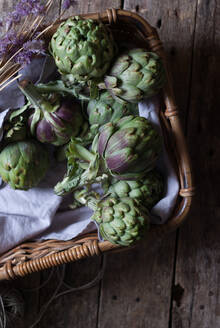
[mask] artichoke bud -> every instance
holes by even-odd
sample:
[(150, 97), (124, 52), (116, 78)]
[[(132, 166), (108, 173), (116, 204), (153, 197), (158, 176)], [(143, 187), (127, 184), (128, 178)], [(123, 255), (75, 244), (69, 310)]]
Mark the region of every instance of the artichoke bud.
[(72, 98), (62, 98), (59, 94), (51, 93), (42, 94), (31, 82), (23, 80), (19, 85), (20, 88), (30, 102), (30, 107), (29, 105), (30, 113), (28, 123), (30, 127), (31, 134), (37, 138), (41, 143), (50, 143), (56, 146), (64, 145), (69, 141), (72, 136), (76, 136), (80, 133), (83, 123), (83, 119), (79, 103)]
[(100, 128), (100, 132), (98, 142), (98, 151), (100, 155), (103, 155), (108, 141), (111, 136), (114, 132), (115, 129), (113, 124), (111, 122), (104, 125)]
[(13, 189), (20, 189), (27, 190), (38, 185), (38, 184), (42, 179), (45, 175), (49, 165), (49, 160), (47, 152), (39, 142), (33, 141), (18, 141), (20, 142), (15, 142), (8, 145), (1, 151), (0, 156), (0, 175), (5, 182), (10, 184)]
[(87, 111), (89, 118), (89, 122), (91, 126), (91, 130), (94, 131), (93, 134), (98, 133), (99, 128), (104, 124), (118, 120), (123, 117), (133, 113), (138, 114), (138, 106), (135, 104), (131, 104), (124, 101), (122, 103), (117, 101), (113, 98), (109, 92), (105, 91), (101, 93), (101, 94), (98, 100), (90, 100), (87, 107)]
[(142, 117), (129, 115), (129, 116), (121, 118), (118, 122), (106, 123), (100, 130), (97, 149), (99, 153), (103, 158), (110, 173), (119, 179), (126, 179), (131, 178), (136, 180), (144, 175), (147, 171), (151, 170), (154, 166), (161, 148), (161, 138), (148, 120)]
[(163, 86), (165, 82), (165, 70), (161, 58), (156, 54), (152, 52), (148, 52), (144, 49), (133, 49), (129, 50), (127, 54), (123, 54), (117, 58), (110, 71), (108, 76), (105, 76), (104, 80), (105, 84), (105, 87), (117, 101), (126, 101), (136, 103), (143, 99), (145, 97), (150, 97), (158, 93)]
[(115, 180), (111, 181), (107, 181), (102, 185), (106, 194), (110, 194), (114, 197), (129, 197), (133, 199), (136, 199), (143, 203), (149, 210), (161, 199), (163, 193), (164, 187), (164, 182), (162, 177), (160, 173), (155, 169), (146, 174), (141, 180), (134, 181), (132, 180), (121, 180), (119, 181)]
[(122, 198), (112, 197), (108, 197), (96, 202), (96, 208), (94, 209), (94, 213), (91, 219), (98, 223), (99, 229), (100, 234), (104, 240), (107, 240), (114, 244), (118, 244), (124, 246), (129, 246), (133, 244), (142, 238), (145, 232), (149, 227), (149, 214), (147, 210), (139, 204), (138, 200), (127, 197)]
[(109, 67), (112, 59), (116, 52), (116, 48), (110, 31), (100, 22), (89, 19), (82, 19), (76, 16), (65, 21), (66, 22), (61, 23), (51, 40), (49, 49), (61, 74), (68, 75), (74, 83), (87, 81), (99, 78), (103, 76)]

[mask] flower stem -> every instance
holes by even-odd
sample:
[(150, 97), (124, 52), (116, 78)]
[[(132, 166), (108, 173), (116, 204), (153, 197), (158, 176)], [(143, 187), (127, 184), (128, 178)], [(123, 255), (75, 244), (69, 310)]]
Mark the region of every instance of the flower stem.
[(52, 104), (42, 96), (32, 82), (31, 82), (27, 80), (22, 80), (18, 85), (20, 89), (22, 92), (36, 109), (40, 109), (39, 108), (43, 111), (52, 112), (54, 111), (54, 106), (50, 105)]
[(76, 157), (90, 163), (90, 162), (94, 161), (96, 156), (93, 154), (83, 146), (79, 143), (74, 140), (72, 140), (69, 145), (68, 150), (68, 151), (71, 157), (72, 154), (76, 159)]

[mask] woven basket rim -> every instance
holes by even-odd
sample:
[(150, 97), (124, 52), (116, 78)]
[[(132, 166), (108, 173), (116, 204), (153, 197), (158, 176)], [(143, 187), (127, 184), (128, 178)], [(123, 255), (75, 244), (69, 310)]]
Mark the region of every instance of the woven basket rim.
[[(120, 23), (131, 24), (141, 36), (148, 44), (151, 50), (155, 52), (162, 58), (166, 71), (167, 79), (167, 83), (163, 91), (163, 99), (166, 107), (164, 111), (161, 110), (161, 119), (167, 132), (167, 135), (171, 135), (175, 146), (175, 152), (174, 156), (178, 169), (180, 187), (178, 200), (174, 214), (167, 222), (162, 225), (152, 225), (149, 233), (151, 241), (179, 227), (184, 221), (190, 209), (194, 190), (192, 178), (191, 165), (185, 140), (178, 115), (177, 107), (175, 102), (169, 70), (164, 51), (156, 30), (146, 20), (135, 13), (119, 9), (107, 9), (106, 12), (77, 15), (83, 18), (89, 18), (102, 21), (103, 23), (115, 26)], [(107, 241), (102, 242), (98, 241), (97, 234), (92, 233), (80, 236), (69, 241), (54, 240), (36, 241), (29, 241), (21, 244), (0, 256), (0, 280), (8, 280), (25, 276), (34, 272), (42, 270), (65, 263), (72, 262), (87, 257), (102, 253), (125, 248), (118, 245), (114, 245)], [(49, 36), (54, 33), (60, 22), (47, 31)]]

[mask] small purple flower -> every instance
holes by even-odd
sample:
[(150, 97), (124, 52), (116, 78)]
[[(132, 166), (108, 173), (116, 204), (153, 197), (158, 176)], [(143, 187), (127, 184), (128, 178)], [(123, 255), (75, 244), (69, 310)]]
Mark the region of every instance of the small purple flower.
[(41, 54), (45, 54), (45, 45), (43, 40), (39, 40), (33, 39), (33, 40), (25, 42), (23, 45), (24, 50), (28, 50), (33, 52), (31, 53)]
[(62, 6), (64, 10), (66, 10), (70, 8), (70, 6), (74, 5), (75, 4), (75, 0), (64, 0), (63, 5)]
[(14, 31), (8, 31), (5, 36), (0, 40), (0, 57), (1, 57), (6, 53), (9, 46), (11, 47), (10, 52), (11, 56), (12, 55), (21, 47), (23, 43), (23, 39), (20, 37), (18, 37)]
[(15, 23), (19, 23), (21, 21), (21, 17), (18, 12), (14, 11), (13, 11), (10, 16), (11, 20)]
[(6, 31), (7, 30), (8, 32), (11, 28), (13, 24), (18, 24), (22, 21), (21, 20), (30, 15), (31, 15), (35, 16), (42, 15), (45, 9), (45, 6), (42, 2), (42, 0), (20, 0), (15, 6), (14, 11), (13, 11), (9, 14), (5, 20)]
[(23, 65), (30, 64), (31, 60), (32, 59), (34, 55), (45, 55), (45, 53), (44, 42), (41, 40), (30, 40), (32, 41), (28, 41), (23, 44), (23, 48), (21, 52), (18, 53), (15, 58), (15, 62), (20, 64)]
[(43, 12), (45, 8), (41, 0), (21, 0), (16, 4), (15, 9), (12, 14), (12, 17), (14, 17), (13, 23), (14, 21), (15, 23), (21, 20), (21, 18), (25, 17), (29, 15), (35, 15), (33, 16), (41, 15)]

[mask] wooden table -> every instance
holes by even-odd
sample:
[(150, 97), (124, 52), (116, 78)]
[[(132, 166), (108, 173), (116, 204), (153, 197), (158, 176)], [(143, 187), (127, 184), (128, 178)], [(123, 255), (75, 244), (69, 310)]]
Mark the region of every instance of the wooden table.
[[(37, 327), (70, 328), (126, 328), (181, 328), (220, 328), (220, 223), (220, 203), (218, 187), (220, 183), (220, 156), (219, 151), (220, 137), (220, 89), (218, 84), (220, 73), (220, 1), (216, 0), (163, 0), (123, 0), (101, 0), (76, 0), (75, 4), (68, 14), (102, 11), (109, 7), (122, 8), (137, 12), (157, 28), (166, 50), (172, 71), (177, 102), (180, 110), (193, 164), (197, 189), (197, 196), (194, 200), (194, 205), (187, 222), (176, 232), (159, 241), (155, 240), (152, 246), (144, 244), (129, 251), (106, 256), (106, 270), (103, 280), (95, 287), (58, 298), (51, 305)], [(54, 277), (49, 283), (37, 292), (23, 292), (26, 300), (26, 312), (21, 324), (15, 325), (23, 328), (30, 327), (39, 309), (48, 299), (57, 285), (57, 281)], [(101, 258), (95, 258), (67, 266), (66, 279), (76, 286), (91, 280), (100, 268)], [(21, 288), (37, 286), (49, 273), (44, 272), (16, 282), (15, 285)], [(0, 10), (9, 11), (16, 0), (1, 0)], [(54, 12), (50, 15), (55, 17), (60, 7), (60, 0), (55, 0)]]

